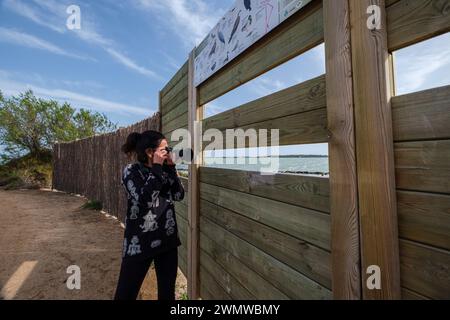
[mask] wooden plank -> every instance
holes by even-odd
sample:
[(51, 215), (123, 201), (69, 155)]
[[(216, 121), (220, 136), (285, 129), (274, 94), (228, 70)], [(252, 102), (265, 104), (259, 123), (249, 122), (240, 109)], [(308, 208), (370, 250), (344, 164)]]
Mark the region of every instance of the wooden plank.
[(227, 67), (221, 70), (213, 76), (200, 85), (199, 90), (200, 106), (209, 102), (231, 90), (249, 81), (300, 54), (320, 44), (323, 40), (323, 19), (322, 14), (321, 1), (315, 1), (295, 14), (295, 18), (289, 19), (255, 44), (241, 55), (229, 63)]
[(182, 90), (171, 100), (166, 104), (163, 104), (162, 110), (163, 114), (165, 114), (173, 110), (177, 107), (184, 102), (188, 100), (188, 90)]
[[(164, 135), (168, 140), (169, 144), (171, 144), (175, 146), (177, 144), (182, 140), (180, 138), (180, 141), (176, 141), (172, 140), (172, 134), (174, 134), (176, 130), (175, 131), (167, 132), (165, 132), (164, 129), (162, 133), (164, 134)], [(188, 129), (187, 125), (186, 127), (179, 128), (179, 129), (183, 129), (187, 131)]]
[(176, 97), (180, 92), (184, 90), (188, 90), (188, 81), (187, 73), (169, 92), (162, 97), (162, 101), (163, 105), (166, 105)]
[(242, 216), (227, 209), (226, 209), (201, 199), (201, 214), (234, 234), (264, 251), (324, 286), (330, 289), (331, 285), (331, 261), (330, 253), (301, 240)]
[(186, 113), (175, 119), (174, 120), (167, 123), (163, 123), (163, 130), (167, 132), (173, 131), (177, 129), (186, 127), (188, 124), (188, 114), (186, 109)]
[(450, 194), (450, 140), (441, 140), (437, 141), (427, 141), (411, 142), (395, 143), (395, 157), (397, 186), (401, 189), (420, 191), (445, 193)]
[(230, 275), (226, 269), (225, 269), (211, 258), (204, 250), (200, 250), (201, 266), (211, 274), (214, 275), (214, 278), (225, 291), (231, 296), (233, 300), (255, 300), (255, 297), (237, 281), (234, 277)]
[(218, 243), (214, 241), (214, 239), (203, 236), (201, 239), (200, 245), (201, 249), (208, 253), (211, 258), (225, 269), (244, 287), (257, 299), (268, 300), (287, 300), (288, 298), (285, 294), (275, 287), (263, 277), (251, 269), (227, 251)]
[(248, 218), (308, 242), (329, 251), (331, 246), (330, 241), (330, 215), (316, 211), (244, 193), (207, 184), (201, 182), (200, 187), (200, 197), (205, 200), (240, 214)]
[(180, 202), (176, 202), (175, 205), (176, 213), (182, 218), (186, 221), (188, 221), (188, 207), (187, 203)]
[(429, 298), (428, 298), (410, 290), (405, 288), (402, 288), (402, 300), (429, 300)]
[(326, 88), (328, 129), (330, 137), (329, 142), (330, 187), (331, 224), (332, 248), (332, 291), (335, 299), (361, 299), (360, 253), (359, 240), (359, 225), (357, 191), (355, 136), (352, 73), (352, 68), (349, 7), (348, 0), (324, 0), (324, 27), (326, 62)]
[[(268, 135), (267, 140), (269, 144), (271, 140), (271, 129), (279, 129), (279, 145), (293, 145), (304, 144), (323, 143), (328, 141), (327, 120), (327, 112), (325, 108), (315, 110), (306, 112), (269, 120), (235, 128), (229, 128), (222, 134), (225, 139), (223, 147), (230, 149), (225, 143), (227, 139), (228, 131), (230, 129), (231, 138), (235, 137), (233, 130), (242, 129), (245, 133), (258, 135), (258, 130), (263, 129), (268, 129)], [(245, 147), (258, 147), (250, 145), (250, 141), (247, 137), (245, 140)], [(234, 143), (233, 148), (240, 148), (238, 140), (234, 138)], [(204, 150), (212, 142), (204, 142)]]
[(401, 0), (390, 6), (387, 11), (388, 46), (390, 51), (393, 51), (450, 31), (450, 10), (448, 10), (450, 4), (449, 0)]
[(325, 76), (321, 76), (305, 82), (256, 100), (206, 119), (203, 124), (204, 131), (211, 129), (217, 129), (222, 131), (226, 129), (241, 127), (247, 125), (292, 115), (322, 108), (326, 108), (326, 103)]
[(450, 139), (450, 85), (442, 87), (414, 93), (400, 96), (393, 97), (392, 101), (393, 123), (394, 137), (395, 141), (411, 141), (439, 139)]
[(181, 104), (175, 107), (175, 108), (168, 112), (163, 114), (162, 117), (162, 123), (168, 123), (173, 120), (176, 119), (181, 116), (188, 112), (188, 101), (186, 100), (184, 100)]
[(218, 243), (222, 244), (224, 248), (249, 267), (257, 272), (264, 277), (282, 291), (286, 293), (291, 299), (331, 299), (332, 296), (330, 290), (326, 288), (270, 255), (248, 243), (210, 220), (201, 216), (201, 240), (204, 234), (209, 238), (215, 239)]
[(263, 175), (258, 172), (251, 172), (239, 170), (222, 169), (202, 167), (200, 170), (200, 178), (201, 182), (255, 195), (262, 197), (324, 212), (329, 212), (329, 182), (328, 178), (310, 176), (285, 174)]
[[(190, 299), (195, 300), (199, 298), (200, 294), (199, 272), (200, 262), (199, 231), (199, 176), (198, 169), (202, 162), (201, 142), (197, 141), (195, 134), (195, 122), (203, 120), (203, 107), (198, 105), (198, 94), (197, 89), (194, 85), (194, 49), (190, 54), (189, 58), (188, 81), (189, 85), (188, 90), (188, 126), (191, 136), (190, 147), (194, 152), (195, 159), (189, 166), (189, 182), (188, 222), (188, 285), (188, 290)], [(200, 146), (200, 153), (195, 153), (198, 149), (198, 143)]]
[(161, 91), (162, 95), (164, 95), (168, 93), (172, 87), (180, 81), (188, 72), (188, 61), (189, 63), (188, 59), (183, 65), (176, 73), (172, 78), (165, 86)]
[(435, 299), (450, 299), (450, 252), (423, 245), (402, 239), (400, 243), (402, 286), (420, 294)]
[[(384, 0), (349, 0), (350, 6), (353, 80), (354, 96), (356, 146), (361, 248), (362, 272), (367, 278), (366, 271), (368, 266), (377, 265), (381, 270), (381, 290), (370, 290), (365, 284), (363, 287), (363, 299), (401, 299), (398, 246), (397, 209), (396, 199), (392, 123), (391, 116), (390, 97), (392, 93), (388, 68), (386, 62), (390, 60), (387, 48), (386, 17), (384, 6)], [(367, 26), (367, 8), (371, 5), (379, 5), (381, 13), (380, 22), (380, 29), (370, 30)], [(367, 281), (362, 279), (363, 285)]]
[(402, 0), (385, 0), (386, 7), (388, 7)]
[(448, 250), (450, 250), (450, 195), (424, 193), (420, 192), (397, 191), (398, 205), (399, 227), (399, 233), (400, 237)]
[(201, 266), (200, 269), (200, 295), (203, 300), (230, 300), (232, 299), (229, 294), (225, 290), (225, 289), (220, 286), (214, 278), (205, 268)]
[(187, 270), (186, 256), (180, 251), (180, 247), (179, 246), (178, 253), (178, 266), (180, 270), (186, 278)]

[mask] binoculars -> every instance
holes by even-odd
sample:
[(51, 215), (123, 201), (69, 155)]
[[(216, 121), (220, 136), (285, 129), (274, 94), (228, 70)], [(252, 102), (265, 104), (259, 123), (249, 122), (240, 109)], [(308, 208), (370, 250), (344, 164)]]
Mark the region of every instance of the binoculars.
[[(181, 149), (180, 150), (176, 150), (178, 151), (176, 155), (179, 158), (183, 158), (184, 156), (184, 151), (186, 150)], [(191, 151), (190, 152), (191, 155), (189, 159), (184, 159), (191, 162), (193, 158), (193, 150), (189, 148), (190, 149), (186, 149), (187, 152)], [(168, 153), (172, 153), (174, 149), (171, 147), (166, 147), (165, 149)]]

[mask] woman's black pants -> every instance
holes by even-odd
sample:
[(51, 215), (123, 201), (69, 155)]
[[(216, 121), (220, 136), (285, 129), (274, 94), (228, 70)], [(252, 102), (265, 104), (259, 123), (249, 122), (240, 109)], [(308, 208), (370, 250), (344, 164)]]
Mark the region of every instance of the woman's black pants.
[(158, 300), (175, 300), (175, 287), (178, 265), (178, 250), (175, 248), (154, 257), (140, 261), (134, 261), (122, 260), (121, 269), (118, 284), (115, 295), (115, 300), (136, 300), (138, 294), (151, 264), (154, 259), (157, 280), (158, 294)]

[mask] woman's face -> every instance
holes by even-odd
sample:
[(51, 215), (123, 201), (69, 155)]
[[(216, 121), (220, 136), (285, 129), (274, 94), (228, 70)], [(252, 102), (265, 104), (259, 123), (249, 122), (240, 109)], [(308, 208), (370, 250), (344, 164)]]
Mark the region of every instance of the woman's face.
[(160, 144), (155, 150), (151, 149), (149, 149), (147, 150), (147, 154), (148, 154), (150, 158), (152, 158), (155, 151), (161, 151), (165, 150), (166, 147), (168, 147), (168, 143), (166, 139), (163, 139)]

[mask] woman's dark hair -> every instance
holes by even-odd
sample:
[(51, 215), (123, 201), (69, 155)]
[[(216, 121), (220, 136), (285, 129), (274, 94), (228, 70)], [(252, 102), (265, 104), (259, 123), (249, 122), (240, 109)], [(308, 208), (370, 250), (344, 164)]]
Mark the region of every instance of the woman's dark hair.
[(162, 133), (156, 131), (150, 130), (142, 133), (132, 132), (127, 138), (126, 143), (122, 146), (122, 150), (125, 154), (129, 155), (133, 153), (136, 153), (138, 161), (144, 163), (148, 162), (148, 157), (146, 153), (146, 149), (155, 149), (161, 144), (162, 140), (166, 139)]

